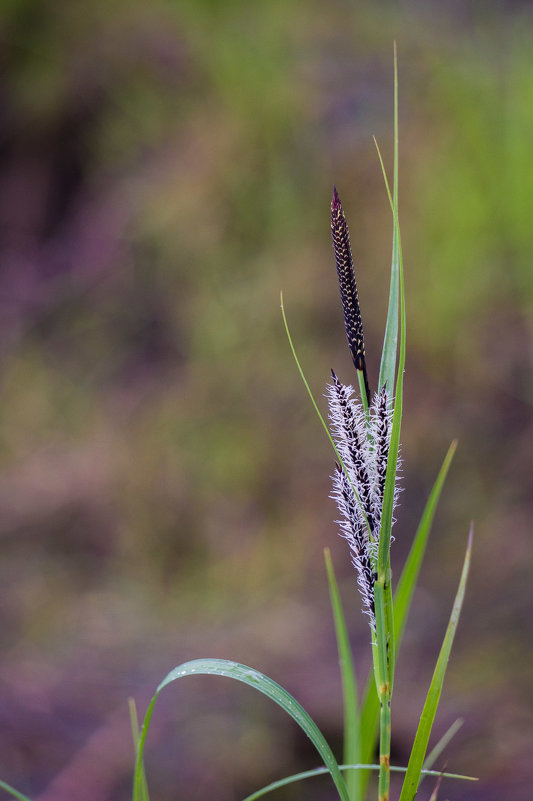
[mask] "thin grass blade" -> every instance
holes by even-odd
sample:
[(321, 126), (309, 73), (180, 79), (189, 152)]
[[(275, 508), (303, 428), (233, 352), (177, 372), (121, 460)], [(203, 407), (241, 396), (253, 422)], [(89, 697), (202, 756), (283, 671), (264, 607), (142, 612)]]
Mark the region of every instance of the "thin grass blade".
[[(390, 287), (387, 318), (381, 360), (379, 376), (378, 391), (386, 384), (391, 392), (394, 385), (398, 339), (399, 280), (399, 247), (397, 227), (394, 220), (393, 229)], [(394, 151), (393, 174), (393, 205), (398, 209), (398, 145), (399, 141), (398, 132), (398, 78), (396, 44), (394, 46)]]
[(285, 312), (283, 301), (283, 294), (280, 292), (280, 303), (283, 321), (290, 348), (296, 365), (312, 404), (321, 424), (334, 451), (337, 459), (347, 477), (357, 502), (361, 510), (370, 535), (370, 530), (369, 523), (363, 508), (363, 505), (355, 487), (352, 482), (343, 460), (329, 430), (328, 426), (324, 418), (319, 409), (300, 362), (293, 342)]
[[(361, 734), (358, 703), (356, 677), (352, 653), (349, 641), (345, 617), (340, 596), (329, 549), (325, 548), (324, 553), (332, 609), (335, 627), (343, 693), (343, 713), (344, 727), (343, 760), (345, 764), (358, 764), (361, 760)], [(352, 801), (363, 801), (363, 790), (360, 779), (360, 773), (352, 771), (346, 776), (346, 783), (349, 796)]]
[[(368, 679), (361, 705), (360, 719), (361, 731), (365, 732), (365, 736), (362, 742), (361, 753), (361, 758), (362, 762), (370, 762), (375, 752), (378, 732), (380, 706), (378, 697), (376, 693), (375, 683), (372, 673)], [(368, 781), (368, 774), (363, 773), (365, 788)]]
[(286, 333), (289, 343), (290, 348), (298, 370), (311, 401), (316, 413), (337, 456), (340, 459), (336, 446), (332, 438), (327, 424), (319, 409), (311, 389), (302, 368), (294, 346), (285, 312), (283, 297), (283, 293), (280, 293), (280, 307), (282, 312), (282, 316)]
[(419, 784), (423, 764), (441, 693), (446, 670), (463, 603), (467, 579), (470, 565), (473, 534), (473, 526), (471, 526), (464, 563), (458, 589), (447, 629), (439, 655), (420, 719), (399, 801), (413, 801)]
[(402, 571), (394, 596), (394, 621), (395, 635), (398, 648), (401, 641), (411, 604), (414, 591), (419, 575), (436, 509), (457, 445), (457, 441), (453, 441), (450, 445), (429, 496), (424, 509), (408, 556)]
[[(293, 783), (325, 774), (328, 772), (326, 767), (319, 767), (314, 769), (292, 775), (271, 783), (249, 795), (242, 801), (254, 801), (271, 792)], [(357, 774), (363, 771), (379, 771), (379, 764), (362, 764), (352, 764), (340, 765), (339, 768), (342, 772), (356, 773)], [(459, 774), (451, 773), (443, 773), (439, 771), (429, 770), (423, 770), (421, 774), (432, 776), (440, 777), (441, 775), (445, 778), (467, 781), (477, 781), (477, 778)], [(396, 766), (390, 766), (391, 772), (401, 773), (405, 773), (408, 768)]]
[[(130, 697), (128, 700), (128, 705), (134, 750), (136, 758), (138, 753), (140, 736), (138, 719), (136, 705), (134, 699)], [(150, 801), (147, 783), (143, 764), (141, 762), (140, 771), (140, 801)]]
[[(394, 401), (394, 408), (383, 502), (378, 557), (378, 577), (384, 577), (384, 611), (388, 634), (392, 635), (394, 629), (390, 580), (390, 545), (396, 476), (403, 407), (403, 378), (406, 354), (406, 326), (403, 263), (400, 231), (397, 206), (390, 190), (386, 172), (377, 141), (376, 147), (393, 216), (398, 249), (399, 287), (399, 311), (400, 315), (399, 334), (399, 352)], [(389, 646), (390, 681), (392, 690), (395, 657), (394, 650), (395, 637), (390, 635)]]
[(443, 777), (442, 773), (438, 778), (431, 796), (429, 800), (430, 801), (437, 801), (437, 799), (440, 787)]
[(1, 789), (8, 793), (14, 798), (18, 799), (20, 801), (32, 801), (27, 796), (18, 791), (10, 785), (0, 779), (0, 789)]
[(184, 663), (176, 667), (163, 679), (150, 703), (142, 726), (135, 771), (133, 797), (134, 801), (142, 801), (140, 796), (143, 756), (146, 738), (156, 700), (163, 689), (178, 679), (193, 675), (211, 675), (231, 678), (246, 684), (267, 696), (291, 716), (307, 735), (317, 750), (333, 780), (341, 801), (350, 801), (344, 780), (332, 751), (318, 727), (302, 706), (282, 687), (274, 681), (260, 672), (239, 663), (218, 659), (199, 659)]
[[(380, 698), (380, 767), (378, 794), (381, 801), (389, 798), (390, 732), (391, 728), (390, 705), (394, 683), (395, 659), (394, 619), (390, 561), (390, 546), (399, 446), (403, 407), (403, 376), (405, 365), (406, 335), (405, 297), (402, 252), (398, 212), (397, 181), (398, 149), (395, 141), (394, 186), (394, 197), (391, 196), (385, 169), (378, 149), (383, 175), (393, 214), (394, 234), (394, 246), (397, 252), (399, 308), (399, 351), (394, 398), (394, 405), (382, 507), (377, 562), (377, 578), (375, 584), (376, 640), (374, 648), (374, 669), (378, 694)], [(397, 136), (397, 62), (395, 49), (395, 139)], [(387, 671), (383, 673), (382, 664), (387, 659)], [(395, 330), (398, 334), (398, 323)]]
[(463, 725), (464, 719), (458, 718), (449, 728), (433, 748), (424, 761), (423, 770), (430, 770), (447, 746)]
[[(403, 407), (403, 376), (405, 367), (406, 347), (406, 332), (405, 299), (402, 252), (397, 199), (391, 195), (388, 179), (379, 147), (375, 142), (393, 217), (398, 254), (399, 294), (399, 352), (394, 401), (394, 407), (383, 501), (377, 565), (378, 579), (376, 585), (376, 605), (379, 598), (383, 605), (383, 616), (385, 623), (385, 629), (382, 633), (377, 629), (377, 648), (381, 651), (388, 647), (387, 657), (389, 668), (388, 680), (391, 694), (394, 680), (395, 658), (395, 646), (392, 592), (390, 578), (390, 546), (395, 487)], [(395, 180), (396, 176), (397, 164), (395, 164)]]

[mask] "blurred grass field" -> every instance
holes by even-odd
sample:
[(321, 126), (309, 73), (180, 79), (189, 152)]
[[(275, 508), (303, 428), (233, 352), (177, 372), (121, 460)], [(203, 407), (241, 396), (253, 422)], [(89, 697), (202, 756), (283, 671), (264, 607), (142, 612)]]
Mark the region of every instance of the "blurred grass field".
[[(392, 41), (397, 39), (400, 71), (400, 198), (408, 313), (403, 487), (392, 560), (399, 570), (425, 499), (451, 438), (459, 437), (459, 449), (443, 497), (400, 661), (393, 708), (393, 763), (405, 763), (449, 611), (471, 518), (476, 526), (473, 572), (436, 729), (438, 737), (458, 715), (467, 721), (449, 749), (449, 769), (482, 776), (479, 786), (442, 785), (449, 801), (530, 801), (533, 681), (531, 673), (532, 351), (531, 199), (533, 195), (533, 17), (530, 3), (351, 3), (210, 1), (84, 3), (7, 0), (0, 11), (0, 638), (0, 776), (39, 801), (128, 799), (133, 762), (126, 699), (135, 696), (141, 712), (155, 686), (175, 663), (201, 656), (228, 657), (257, 667), (288, 686), (337, 745), (341, 735), (340, 686), (322, 551), (330, 546), (351, 618), (355, 657), (362, 677), (367, 669), (368, 638), (345, 545), (337, 536), (328, 478), (334, 461), (295, 371), (280, 318), (280, 288), (303, 366), (318, 397), (333, 366), (343, 381), (352, 381), (330, 241), (329, 204), (333, 182), (342, 196), (357, 265), (371, 383), (375, 386), (387, 303), (392, 223), (372, 136), (376, 136), (390, 164), (392, 123)], [(153, 799), (236, 801), (269, 780), (315, 765), (316, 757), (289, 720), (248, 691), (217, 680), (193, 679), (171, 691), (155, 716), (146, 766)], [(289, 801), (333, 798), (326, 778), (284, 791)]]

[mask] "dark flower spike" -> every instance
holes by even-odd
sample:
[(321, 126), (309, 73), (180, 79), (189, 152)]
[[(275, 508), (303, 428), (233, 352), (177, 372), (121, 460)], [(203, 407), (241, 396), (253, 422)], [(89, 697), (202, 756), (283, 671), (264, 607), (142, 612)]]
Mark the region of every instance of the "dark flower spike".
[(352, 255), (351, 251), (348, 227), (339, 196), (334, 186), (331, 204), (331, 225), (332, 241), (336, 263), (347, 338), (350, 351), (355, 368), (362, 377), (366, 394), (366, 403), (370, 403), (370, 394), (366, 366), (363, 329)]

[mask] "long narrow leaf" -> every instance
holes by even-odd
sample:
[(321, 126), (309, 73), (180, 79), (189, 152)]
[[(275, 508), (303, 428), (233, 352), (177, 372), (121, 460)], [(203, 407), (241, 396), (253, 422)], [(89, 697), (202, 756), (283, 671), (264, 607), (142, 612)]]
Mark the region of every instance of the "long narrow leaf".
[(457, 441), (453, 441), (450, 445), (427, 501), (420, 520), (410, 551), (399, 579), (394, 598), (394, 618), (395, 634), (398, 648), (401, 641), (405, 625), (412, 600), (413, 594), (418, 578), (429, 535), (437, 506), (449, 468), (457, 446)]
[[(379, 388), (386, 384), (389, 391), (395, 393), (393, 418), (383, 498), (377, 560), (377, 580), (374, 586), (374, 595), (376, 619), (376, 638), (373, 647), (374, 676), (380, 701), (373, 694), (369, 682), (363, 705), (361, 731), (365, 733), (366, 749), (362, 752), (369, 757), (374, 746), (380, 714), (380, 763), (379, 796), (388, 797), (389, 778), (387, 769), (390, 753), (390, 702), (394, 678), (395, 662), (395, 643), (392, 589), (391, 585), (390, 552), (391, 533), (403, 400), (403, 373), (405, 361), (405, 309), (400, 234), (398, 219), (398, 87), (396, 43), (394, 49), (394, 150), (393, 197), (390, 196), (386, 174), (381, 157), (380, 161), (393, 215), (393, 240), (388, 314), (380, 367)], [(394, 387), (398, 336), (400, 337), (400, 360)], [(363, 774), (361, 780), (364, 789), (368, 780), (368, 774)]]
[[(131, 696), (128, 700), (128, 705), (130, 717), (130, 724), (132, 732), (133, 743), (136, 757), (139, 749), (139, 728), (137, 712), (135, 701)], [(144, 768), (144, 767), (141, 763), (140, 772), (140, 801), (150, 801), (148, 788)]]
[(10, 785), (0, 779), (0, 788), (8, 793), (19, 801), (32, 801), (27, 796), (18, 791)]
[[(378, 151), (384, 179), (392, 210), (397, 241), (399, 282), (399, 354), (394, 399), (392, 423), (382, 504), (377, 561), (377, 577), (374, 587), (374, 593), (376, 620), (376, 641), (373, 649), (375, 678), (380, 700), (380, 771), (378, 792), (380, 799), (388, 798), (390, 777), (388, 768), (390, 755), (390, 703), (394, 684), (395, 658), (394, 620), (390, 562), (390, 549), (396, 479), (403, 408), (403, 376), (405, 367), (406, 339), (405, 297), (402, 252), (398, 212), (397, 197), (391, 197), (386, 173), (378, 147)], [(387, 671), (383, 673), (383, 661), (387, 659)]]
[[(394, 682), (395, 664), (395, 645), (393, 603), (391, 581), (390, 554), (391, 532), (403, 405), (403, 376), (405, 364), (406, 342), (405, 299), (401, 242), (398, 215), (396, 170), (397, 166), (397, 151), (395, 147), (395, 198), (391, 197), (384, 165), (378, 148), (383, 175), (393, 214), (394, 228), (397, 241), (398, 264), (399, 312), (400, 317), (399, 332), (399, 355), (395, 389), (392, 423), (382, 504), (377, 561), (377, 576), (374, 588), (376, 627), (376, 636), (373, 652), (374, 673), (380, 702), (380, 771), (378, 792), (380, 799), (389, 798), (390, 718), (390, 704)], [(395, 101), (395, 114), (397, 120), (397, 105)], [(397, 96), (397, 80), (394, 87)]]
[[(349, 641), (345, 617), (340, 596), (329, 549), (325, 548), (324, 554), (331, 602), (335, 627), (343, 693), (343, 713), (344, 727), (343, 760), (345, 764), (358, 764), (361, 760), (361, 734), (357, 693), (356, 677), (352, 653)], [(352, 801), (362, 801), (363, 795), (363, 789), (361, 785), (361, 776), (359, 772), (351, 771), (346, 778), (346, 783), (349, 796)]]
[(139, 801), (142, 782), (142, 774), (143, 756), (146, 738), (156, 700), (162, 690), (177, 679), (193, 675), (210, 675), (226, 677), (242, 682), (264, 694), (276, 703), (294, 719), (310, 739), (321, 757), (336, 786), (341, 801), (350, 801), (344, 780), (329, 745), (313, 720), (300, 704), (281, 686), (263, 674), (247, 666), (227, 660), (215, 659), (198, 659), (181, 664), (173, 669), (160, 684), (148, 707), (143, 724), (139, 741), (134, 779), (133, 800)]
[[(255, 801), (259, 798), (273, 791), (289, 784), (295, 783), (299, 781), (325, 774), (328, 772), (326, 767), (320, 767), (314, 769), (292, 775), (271, 783), (246, 797), (243, 801)], [(375, 764), (348, 764), (339, 766), (340, 771), (359, 774), (363, 771), (379, 771), (379, 765)], [(459, 774), (451, 773), (443, 773), (439, 771), (424, 769), (422, 772), (423, 776), (434, 776), (466, 781), (477, 781), (477, 778)], [(405, 767), (391, 766), (389, 771), (399, 773), (405, 773), (407, 769)]]
[(368, 520), (358, 493), (351, 479), (348, 471), (330, 432), (327, 424), (319, 409), (300, 362), (293, 342), (285, 312), (283, 300), (283, 293), (280, 293), (280, 305), (285, 329), (289, 344), (295, 363), (316, 413), (334, 451), (337, 459), (345, 474), (349, 482), (366, 524), (370, 536), (371, 533)]
[(399, 801), (412, 801), (417, 791), (428, 743), (439, 702), (446, 670), (462, 607), (470, 564), (473, 534), (473, 526), (471, 526), (464, 563), (458, 589), (447, 629), (439, 655), (420, 719)]
[[(387, 193), (393, 216), (397, 240), (399, 276), (399, 294), (400, 320), (398, 369), (396, 379), (393, 416), (383, 502), (378, 555), (378, 577), (385, 576), (384, 595), (384, 610), (386, 623), (389, 633), (393, 633), (393, 622), (392, 599), (390, 583), (390, 546), (395, 485), (403, 408), (403, 378), (406, 354), (406, 325), (403, 262), (397, 202), (391, 194), (386, 172), (377, 141), (376, 146)], [(394, 677), (395, 647), (395, 637), (391, 636), (389, 642), (389, 655), (391, 692)], [(379, 646), (383, 647), (382, 643), (377, 642)]]
[[(371, 674), (368, 679), (361, 705), (361, 730), (365, 735), (362, 742), (361, 755), (363, 762), (371, 760), (374, 755), (376, 745), (378, 729), (380, 707), (378, 698), (375, 687), (375, 683)], [(366, 782), (369, 777), (365, 777)]]
[[(394, 402), (394, 407), (382, 509), (377, 565), (378, 579), (376, 585), (376, 605), (379, 599), (383, 604), (383, 616), (386, 627), (381, 631), (377, 625), (377, 648), (382, 662), (384, 649), (388, 648), (388, 659), (389, 665), (388, 678), (391, 694), (394, 680), (395, 658), (395, 645), (392, 592), (390, 580), (390, 546), (395, 487), (403, 407), (403, 376), (405, 367), (406, 347), (406, 325), (403, 262), (397, 200), (397, 185), (394, 198), (390, 191), (387, 175), (379, 147), (375, 141), (384, 181), (392, 212), (398, 253), (399, 293), (399, 353)], [(397, 104), (395, 100), (395, 114), (397, 119)], [(396, 177), (397, 162), (395, 163), (395, 181)], [(376, 620), (379, 612), (376, 608)], [(395, 157), (397, 160), (397, 153), (395, 148)], [(397, 82), (395, 88), (397, 95)]]

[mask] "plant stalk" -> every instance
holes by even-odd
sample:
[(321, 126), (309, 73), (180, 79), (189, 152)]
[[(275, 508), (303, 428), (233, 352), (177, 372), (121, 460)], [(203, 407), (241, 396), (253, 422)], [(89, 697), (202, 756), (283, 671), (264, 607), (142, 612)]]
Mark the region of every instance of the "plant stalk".
[(391, 638), (389, 629), (387, 625), (389, 621), (386, 612), (386, 603), (387, 587), (386, 574), (382, 573), (378, 578), (375, 584), (374, 589), (376, 620), (376, 637), (373, 647), (374, 669), (377, 693), (380, 705), (379, 766), (379, 778), (378, 793), (379, 801), (388, 801), (389, 797), (390, 779), (391, 702), (392, 687), (390, 676), (391, 667), (389, 655), (389, 650)]
[(378, 793), (379, 801), (388, 801), (389, 797), (390, 779), (390, 753), (391, 731), (391, 721), (390, 706), (391, 696), (389, 688), (383, 690), (380, 700), (380, 733), (379, 780)]

